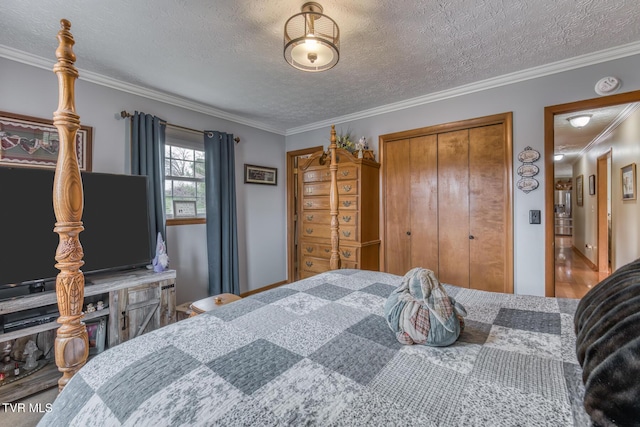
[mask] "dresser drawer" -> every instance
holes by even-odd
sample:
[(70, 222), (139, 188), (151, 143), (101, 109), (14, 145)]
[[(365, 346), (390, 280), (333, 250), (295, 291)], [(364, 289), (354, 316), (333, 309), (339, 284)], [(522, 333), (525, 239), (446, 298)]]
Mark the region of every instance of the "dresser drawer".
[(331, 246), (322, 244), (310, 243), (305, 241), (305, 242), (300, 243), (301, 249), (303, 255), (312, 256), (321, 258), (325, 258), (329, 259), (331, 255)]
[[(302, 256), (302, 271), (316, 273), (320, 273), (330, 271), (330, 260), (312, 257)], [(353, 269), (357, 268), (357, 263), (348, 261), (341, 261), (341, 269)]]
[[(330, 238), (331, 234), (331, 229), (325, 225), (315, 225), (306, 223), (302, 227), (302, 237)], [(340, 226), (339, 231), (339, 236), (340, 240), (355, 241), (357, 237), (357, 226)]]
[[(326, 168), (320, 169), (310, 169), (303, 173), (303, 182), (307, 183), (310, 182), (316, 182), (331, 181), (331, 174), (330, 170)], [(347, 166), (345, 167), (341, 167), (337, 172), (337, 178), (339, 181), (342, 180), (357, 179), (357, 166)]]
[(302, 270), (310, 272), (321, 273), (330, 270), (330, 259), (324, 259), (320, 258), (310, 257), (303, 255), (301, 264)]
[(338, 220), (340, 228), (344, 226), (353, 226), (357, 225), (357, 221), (358, 217), (356, 212), (351, 212), (347, 211), (338, 214)]
[(354, 180), (358, 178), (357, 173), (357, 167), (355, 166), (345, 166), (347, 167), (343, 167), (339, 168), (337, 175), (339, 181), (342, 180), (347, 180), (354, 179)]
[(339, 228), (339, 235), (340, 241), (356, 241), (358, 236), (357, 233), (357, 226), (349, 226), (341, 225)]
[[(306, 241), (300, 244), (302, 253), (303, 255), (329, 259), (331, 255), (331, 246), (328, 244), (324, 244), (310, 243)], [(339, 256), (343, 262), (358, 262), (358, 254), (359, 248), (355, 247), (339, 247)]]
[[(305, 211), (301, 216), (303, 223), (308, 224), (319, 224), (330, 225), (331, 221), (331, 217), (330, 213), (320, 213), (313, 211)], [(340, 227), (345, 226), (353, 226), (357, 225), (357, 213), (346, 212), (338, 215), (338, 219)]]
[(356, 180), (348, 180), (344, 181), (338, 182), (338, 193), (341, 195), (356, 195), (358, 192), (358, 181)]
[(345, 210), (349, 211), (353, 210), (357, 210), (358, 206), (358, 196), (350, 196), (344, 195), (339, 198), (339, 201), (338, 206), (340, 213)]
[(315, 212), (305, 212), (301, 215), (302, 221), (306, 224), (323, 224), (328, 227), (331, 221), (331, 217), (329, 213), (319, 212)]
[[(305, 210), (317, 210), (330, 209), (330, 202), (329, 197), (305, 197), (302, 202), (302, 208)], [(357, 210), (358, 200), (358, 196), (343, 195), (339, 199), (339, 204), (338, 202), (339, 211), (348, 210)]]
[(343, 263), (348, 262), (356, 263), (358, 260), (358, 254), (359, 248), (351, 247), (340, 247), (339, 250), (339, 254), (341, 259)]
[(303, 182), (307, 183), (311, 182), (330, 181), (330, 172), (326, 167), (321, 169), (314, 169), (316, 170), (310, 169), (303, 173)]
[[(320, 182), (316, 183), (305, 183), (303, 192), (304, 196), (312, 196), (329, 195), (331, 183), (329, 182)], [(358, 191), (357, 180), (346, 180), (338, 183), (338, 194), (343, 195), (356, 195)]]

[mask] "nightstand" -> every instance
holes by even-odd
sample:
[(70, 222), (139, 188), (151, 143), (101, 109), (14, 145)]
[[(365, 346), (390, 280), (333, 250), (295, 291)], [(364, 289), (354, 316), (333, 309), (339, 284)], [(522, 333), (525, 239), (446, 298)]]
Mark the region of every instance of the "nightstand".
[(191, 312), (190, 317), (193, 317), (199, 314), (209, 311), (213, 310), (226, 304), (234, 302), (243, 298), (234, 294), (226, 293), (222, 294), (213, 296), (196, 301), (191, 304)]
[(176, 306), (176, 313), (177, 321), (183, 320), (189, 317), (192, 313), (191, 305), (192, 303), (190, 302), (186, 302)]

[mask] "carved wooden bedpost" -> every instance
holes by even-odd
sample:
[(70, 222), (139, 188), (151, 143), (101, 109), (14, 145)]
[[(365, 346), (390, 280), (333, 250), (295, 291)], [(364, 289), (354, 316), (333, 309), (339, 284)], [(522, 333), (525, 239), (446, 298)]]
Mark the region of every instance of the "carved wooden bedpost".
[(338, 167), (336, 151), (337, 150), (335, 126), (331, 125), (331, 137), (329, 149), (331, 154), (330, 173), (331, 177), (330, 192), (331, 240), (331, 246), (330, 269), (335, 270), (340, 268), (339, 243), (338, 203), (338, 192), (337, 173)]
[(73, 51), (74, 39), (69, 30), (71, 25), (69, 21), (63, 19), (57, 37), (60, 42), (55, 54), (58, 60), (52, 71), (58, 75), (59, 91), (58, 109), (53, 116), (53, 122), (59, 133), (59, 150), (53, 189), (53, 204), (56, 220), (54, 231), (59, 234), (59, 243), (55, 257), (57, 262), (56, 266), (60, 271), (56, 279), (56, 292), (60, 316), (57, 321), (61, 324), (55, 340), (55, 360), (59, 370), (64, 375), (58, 382), (61, 391), (69, 380), (86, 362), (88, 355), (88, 338), (86, 328), (83, 322), (84, 276), (80, 268), (84, 264), (82, 247), (78, 235), (84, 228), (81, 220), (83, 211), (83, 191), (76, 150), (76, 134), (80, 126), (79, 116), (75, 113), (74, 83), (79, 73), (74, 66), (75, 58)]

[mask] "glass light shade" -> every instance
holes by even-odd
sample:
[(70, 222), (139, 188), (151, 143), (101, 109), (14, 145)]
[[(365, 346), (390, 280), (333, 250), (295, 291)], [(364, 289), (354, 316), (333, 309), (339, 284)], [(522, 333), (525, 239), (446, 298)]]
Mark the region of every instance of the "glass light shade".
[(581, 115), (577, 116), (571, 117), (567, 119), (572, 126), (578, 128), (580, 128), (586, 126), (589, 122), (592, 116), (590, 115)]
[(315, 68), (320, 71), (334, 60), (334, 51), (328, 46), (320, 43), (313, 39), (308, 39), (292, 46), (291, 55), (293, 63), (302, 64), (305, 66), (305, 70), (308, 68)]
[(314, 2), (307, 2), (302, 7), (302, 12), (293, 16), (287, 20), (284, 30), (284, 56), (286, 61), (295, 68), (305, 71), (314, 72), (325, 71), (335, 66), (339, 59), (339, 29), (334, 20), (327, 16), (322, 14), (322, 6)]
[(565, 154), (555, 154), (554, 157), (554, 161), (559, 161), (563, 159), (564, 155)]

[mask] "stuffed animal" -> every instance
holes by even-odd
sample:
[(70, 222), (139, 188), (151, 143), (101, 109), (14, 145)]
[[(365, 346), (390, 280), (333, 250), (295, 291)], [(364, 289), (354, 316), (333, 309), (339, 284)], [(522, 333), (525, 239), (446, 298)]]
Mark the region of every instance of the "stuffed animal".
[(420, 268), (414, 268), (405, 275), (401, 284), (388, 298), (384, 307), (384, 312), (387, 323), (396, 336), (397, 340), (403, 344), (421, 344), (431, 346), (448, 346), (455, 342), (464, 328), (464, 318), (467, 314), (465, 308), (453, 298), (448, 296), (444, 287), (438, 280), (432, 270)]
[(153, 268), (155, 272), (160, 272), (164, 271), (168, 268), (169, 260), (168, 256), (166, 252), (166, 247), (161, 234), (159, 231), (157, 238), (156, 255), (153, 260)]

